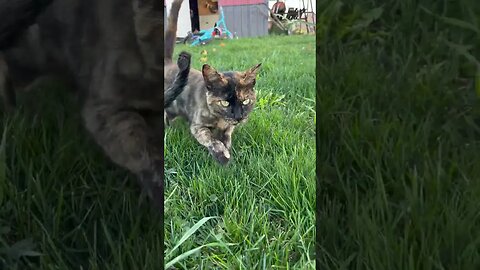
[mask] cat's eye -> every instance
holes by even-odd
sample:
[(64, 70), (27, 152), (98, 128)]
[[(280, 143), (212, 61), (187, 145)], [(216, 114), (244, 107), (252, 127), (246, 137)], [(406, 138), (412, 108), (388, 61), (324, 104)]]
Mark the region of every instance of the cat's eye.
[(229, 106), (229, 102), (225, 100), (221, 100), (223, 101), (220, 101), (220, 105), (222, 105), (224, 107), (228, 107)]
[(250, 99), (245, 99), (242, 103), (243, 105), (247, 105), (250, 104)]

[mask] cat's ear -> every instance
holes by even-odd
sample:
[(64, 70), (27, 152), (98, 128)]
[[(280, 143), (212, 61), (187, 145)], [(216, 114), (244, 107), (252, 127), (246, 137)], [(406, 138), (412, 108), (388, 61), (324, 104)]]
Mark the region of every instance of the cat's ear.
[(244, 77), (243, 82), (241, 83), (248, 85), (255, 84), (255, 80), (258, 72), (261, 65), (261, 63), (259, 63), (246, 71)]
[(225, 86), (229, 83), (228, 82), (221, 74), (217, 72), (214, 68), (207, 64), (204, 64), (202, 68), (202, 74), (207, 85), (207, 87), (211, 87), (213, 85), (217, 85), (221, 87)]

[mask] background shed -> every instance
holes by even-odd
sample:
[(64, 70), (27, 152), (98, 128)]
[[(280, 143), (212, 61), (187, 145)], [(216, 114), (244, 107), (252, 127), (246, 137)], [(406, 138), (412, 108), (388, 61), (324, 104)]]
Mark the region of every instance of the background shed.
[(268, 19), (269, 15), (268, 0), (219, 0), (219, 4), (223, 9), (226, 24), (228, 29), (239, 37), (255, 37), (268, 35)]
[[(268, 23), (269, 13), (268, 0), (189, 0), (182, 3), (179, 14), (177, 33), (177, 37), (185, 37), (189, 31), (193, 32), (212, 28), (218, 20), (220, 13), (217, 7), (222, 7), (225, 17), (225, 22), (229, 31), (235, 34), (239, 37), (255, 37), (268, 35)], [(165, 28), (167, 27), (167, 20), (173, 0), (164, 0)]]

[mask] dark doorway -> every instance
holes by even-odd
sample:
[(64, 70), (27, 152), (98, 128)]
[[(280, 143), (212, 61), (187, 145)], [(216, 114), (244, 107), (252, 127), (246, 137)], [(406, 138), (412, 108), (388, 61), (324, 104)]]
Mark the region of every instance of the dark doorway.
[(200, 31), (199, 13), (198, 10), (198, 1), (196, 0), (189, 0), (190, 7), (190, 11), (191, 21), (192, 32)]

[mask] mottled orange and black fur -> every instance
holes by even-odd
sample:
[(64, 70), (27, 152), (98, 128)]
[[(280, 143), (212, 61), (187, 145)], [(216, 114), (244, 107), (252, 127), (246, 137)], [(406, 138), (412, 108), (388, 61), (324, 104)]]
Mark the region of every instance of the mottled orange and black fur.
[[(222, 164), (228, 163), (231, 158), (230, 154), (232, 133), (237, 125), (246, 121), (255, 104), (256, 98), (254, 87), (256, 83), (256, 76), (261, 64), (256, 65), (244, 72), (230, 71), (220, 73), (206, 63), (200, 71), (192, 69), (189, 75), (188, 82), (183, 91), (166, 111), (167, 121), (179, 116), (188, 119), (191, 133), (200, 144), (206, 147), (216, 160)], [(172, 84), (178, 68), (171, 62), (177, 27), (178, 13), (183, 0), (173, 0), (165, 38), (165, 89)]]
[(7, 102), (14, 103), (14, 93), (11, 86), (20, 83), (27, 83), (46, 74), (53, 74), (72, 82), (84, 98), (82, 114), (87, 129), (98, 144), (112, 161), (136, 175), (162, 214), (163, 207), (163, 107), (170, 104), (185, 86), (190, 70), (190, 54), (181, 53), (169, 87), (164, 87), (162, 74), (164, 70), (163, 53), (164, 48), (163, 35), (163, 2), (156, 0), (23, 0), (16, 1), (0, 0), (0, 14), (4, 14), (8, 9), (8, 19), (4, 17), (0, 20), (0, 48), (2, 56), (0, 82), (7, 97)]

